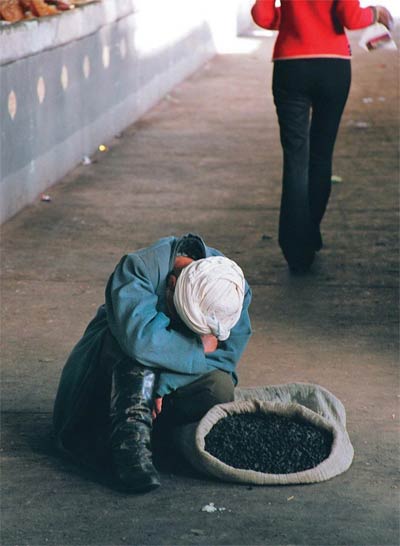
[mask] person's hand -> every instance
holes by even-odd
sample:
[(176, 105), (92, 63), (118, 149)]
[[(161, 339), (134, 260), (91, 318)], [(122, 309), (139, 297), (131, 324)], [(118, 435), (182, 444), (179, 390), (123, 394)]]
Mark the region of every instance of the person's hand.
[(376, 18), (377, 22), (382, 24), (390, 30), (392, 28), (393, 24), (393, 18), (391, 14), (387, 8), (383, 6), (377, 5), (379, 6), (375, 6), (376, 14)]
[(156, 419), (157, 415), (161, 413), (162, 409), (162, 401), (163, 401), (162, 397), (161, 397), (154, 399), (154, 408), (152, 412), (152, 416), (153, 420)]
[(209, 353), (213, 352), (217, 349), (218, 345), (218, 340), (214, 335), (210, 334), (208, 334), (200, 335), (204, 350), (205, 353)]

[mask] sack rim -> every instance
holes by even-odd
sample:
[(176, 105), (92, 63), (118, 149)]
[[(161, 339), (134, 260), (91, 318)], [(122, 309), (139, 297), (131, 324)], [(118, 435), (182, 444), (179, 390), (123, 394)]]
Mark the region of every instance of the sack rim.
[[(282, 480), (300, 483), (305, 483), (306, 480), (313, 481), (320, 481), (328, 479), (322, 476), (339, 457), (342, 464), (344, 463), (347, 469), (351, 464), (353, 457), (353, 449), (348, 438), (347, 432), (341, 427), (334, 426), (332, 422), (305, 406), (296, 402), (287, 403), (256, 400), (244, 400), (246, 401), (230, 402), (214, 406), (201, 420), (196, 428), (195, 441), (197, 448), (210, 472), (215, 473), (214, 466), (225, 474), (234, 470), (237, 477), (236, 482), (240, 478), (270, 479), (278, 484), (278, 480)], [(248, 409), (250, 414), (255, 409), (262, 412), (282, 415), (284, 409), (285, 415), (300, 415), (316, 425), (332, 433), (333, 439), (331, 450), (329, 456), (314, 467), (296, 472), (281, 474), (264, 472), (248, 469), (242, 469), (228, 465), (214, 456), (205, 449), (205, 438), (215, 424), (221, 419), (233, 414), (243, 413), (242, 409)], [(343, 461), (343, 449), (338, 449), (345, 444), (349, 454), (348, 461)], [(318, 480), (316, 476), (311, 480), (310, 472), (322, 475)], [(343, 467), (335, 474), (343, 472)], [(328, 472), (333, 477), (332, 472)]]

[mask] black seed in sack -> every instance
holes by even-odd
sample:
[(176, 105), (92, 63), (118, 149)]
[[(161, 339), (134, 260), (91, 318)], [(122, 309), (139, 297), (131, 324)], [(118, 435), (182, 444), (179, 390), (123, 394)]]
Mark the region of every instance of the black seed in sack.
[(285, 474), (302, 471), (313, 468), (327, 458), (331, 451), (333, 440), (332, 432), (316, 426), (298, 417), (288, 417), (272, 413), (253, 412), (253, 413), (234, 414), (219, 420), (205, 437), (205, 450), (225, 464), (235, 468), (253, 470), (264, 473), (279, 474)]

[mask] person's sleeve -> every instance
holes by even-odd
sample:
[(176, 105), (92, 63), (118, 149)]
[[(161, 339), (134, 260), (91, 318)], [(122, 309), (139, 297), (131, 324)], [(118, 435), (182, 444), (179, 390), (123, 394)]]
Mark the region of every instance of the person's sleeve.
[(341, 24), (346, 28), (350, 30), (355, 30), (367, 27), (375, 22), (375, 12), (372, 6), (361, 8), (359, 0), (339, 0), (336, 5), (336, 14)]
[(108, 283), (106, 290), (106, 304), (107, 318), (110, 329), (125, 354), (146, 366), (162, 368), (178, 373), (193, 374), (203, 374), (213, 369), (206, 361), (200, 337), (190, 333), (186, 334), (169, 329), (170, 320), (164, 313), (157, 310), (158, 297), (151, 282), (144, 262), (139, 255), (129, 255), (124, 257), (116, 268)]
[(239, 321), (231, 331), (229, 338), (223, 342), (219, 342), (217, 350), (211, 353), (205, 355), (206, 361), (215, 368), (231, 373), (235, 375), (236, 367), (247, 345), (252, 333), (248, 308), (251, 302), (252, 295), (251, 291), (246, 282), (246, 292), (244, 300), (242, 312)]
[(251, 10), (251, 14), (254, 21), (257, 25), (263, 28), (271, 30), (279, 30), (280, 26), (281, 8), (275, 6), (275, 0), (256, 0), (256, 1)]

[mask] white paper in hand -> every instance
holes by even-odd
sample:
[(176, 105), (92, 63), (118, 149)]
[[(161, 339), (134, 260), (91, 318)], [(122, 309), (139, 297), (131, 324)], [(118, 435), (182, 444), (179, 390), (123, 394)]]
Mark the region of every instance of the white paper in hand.
[(364, 50), (371, 51), (379, 49), (387, 49), (396, 50), (397, 48), (396, 44), (392, 38), (390, 31), (383, 25), (379, 23), (376, 23), (366, 28), (366, 29), (363, 33), (359, 42), (359, 44)]

